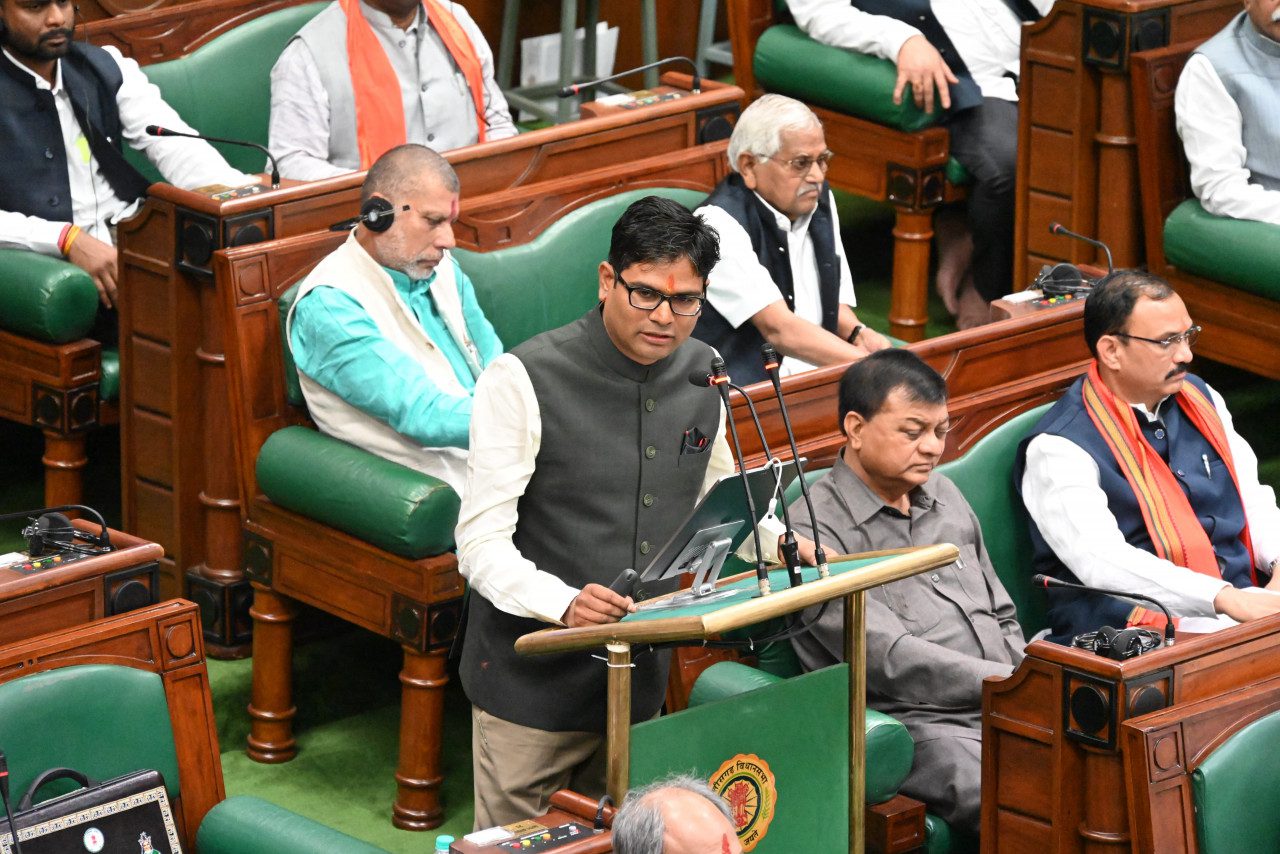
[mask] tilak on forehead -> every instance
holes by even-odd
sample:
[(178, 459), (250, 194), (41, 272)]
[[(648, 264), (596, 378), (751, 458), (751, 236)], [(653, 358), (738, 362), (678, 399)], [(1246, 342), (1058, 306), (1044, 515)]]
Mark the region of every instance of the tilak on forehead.
[(731, 854), (730, 838), (727, 833), (722, 835), (722, 854)]

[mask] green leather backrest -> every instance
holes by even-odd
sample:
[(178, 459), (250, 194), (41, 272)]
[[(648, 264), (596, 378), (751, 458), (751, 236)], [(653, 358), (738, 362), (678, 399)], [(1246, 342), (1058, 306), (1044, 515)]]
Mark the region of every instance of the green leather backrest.
[(1032, 586), (1030, 522), (1013, 482), (1013, 469), (1018, 445), (1050, 406), (1046, 404), (1010, 419), (983, 438), (958, 459), (939, 466), (938, 471), (951, 479), (965, 496), (979, 520), (991, 562), (1015, 605), (1024, 636), (1028, 638), (1048, 626), (1045, 594)]
[(1280, 852), (1280, 768), (1275, 759), (1276, 746), (1280, 741), (1280, 712), (1274, 712), (1251, 723), (1234, 734), (1208, 756), (1192, 774), (1192, 790), (1200, 854), (1237, 854), (1241, 852)]
[[(159, 87), (164, 98), (190, 126), (204, 134), (267, 144), (270, 107), (270, 72), (288, 40), (328, 3), (315, 2), (278, 10), (236, 27), (185, 56), (142, 68), (149, 79)], [(218, 146), (226, 158), (236, 168), (249, 173), (263, 172), (266, 159), (260, 152), (240, 146)], [(127, 153), (133, 164), (152, 180), (160, 180), (159, 174), (144, 156), (128, 147)]]
[(808, 103), (910, 132), (920, 130), (940, 122), (944, 114), (939, 107), (931, 115), (917, 108), (908, 88), (899, 104), (894, 104), (892, 96), (897, 77), (895, 63), (880, 58), (822, 44), (810, 38), (792, 24), (779, 24), (767, 29), (758, 40), (753, 60), (754, 73), (759, 84), (765, 91), (789, 96)]
[(90, 330), (95, 320), (98, 303), (97, 291), (90, 277), (83, 269), (60, 259), (20, 249), (0, 249), (0, 329), (49, 343), (65, 343), (83, 338)]
[[(8, 757), (11, 793), (15, 803), (37, 775), (51, 767), (71, 767), (100, 782), (137, 770), (152, 769), (162, 773), (171, 799), (179, 793), (178, 767), (168, 706), (161, 677), (153, 672), (122, 666), (97, 664), (66, 667), (32, 674), (0, 685), (0, 742)], [(72, 790), (74, 784), (52, 784), (41, 790), (40, 800)]]
[(613, 226), (630, 204), (651, 194), (673, 199), (692, 209), (706, 197), (705, 192), (676, 188), (648, 188), (623, 192), (595, 201), (563, 216), (528, 243), (487, 252), (455, 250), (454, 255), (475, 286), (478, 301), (507, 351), (540, 332), (553, 329), (577, 319), (598, 301), (598, 265), (607, 258)]

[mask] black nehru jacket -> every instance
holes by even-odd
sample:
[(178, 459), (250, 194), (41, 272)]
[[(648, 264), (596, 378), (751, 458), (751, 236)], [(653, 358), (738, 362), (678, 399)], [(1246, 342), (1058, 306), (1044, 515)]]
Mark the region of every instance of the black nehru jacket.
[[(543, 427), (534, 472), (519, 503), (514, 543), (524, 557), (578, 589), (591, 582), (609, 585), (625, 567), (644, 568), (681, 524), (697, 501), (720, 424), (720, 401), (713, 390), (693, 387), (687, 379), (692, 370), (708, 367), (714, 353), (703, 343), (690, 339), (667, 358), (647, 367), (630, 361), (612, 344), (597, 307), (576, 322), (533, 338), (511, 351), (529, 373)], [(470, 598), (460, 673), (466, 694), (474, 705), (503, 720), (547, 731), (603, 731), (605, 726), (607, 667), (589, 651), (535, 656), (519, 656), (512, 646), (521, 635), (546, 627), (546, 623), (505, 613), (474, 593)], [(637, 655), (633, 674), (632, 721), (653, 718), (663, 701), (669, 661), (668, 653)], [(683, 435), (695, 429), (710, 439), (701, 453), (681, 455)]]
[[(5, 58), (0, 58), (0, 148), (6, 160), (4, 180), (0, 181), (0, 209), (59, 222), (71, 222), (73, 211), (63, 135), (53, 94), (47, 89), (38, 89), (34, 77)], [(61, 61), (62, 83), (71, 99), (74, 112), (102, 174), (118, 198), (130, 202), (145, 195), (150, 184), (122, 155), (122, 130), (116, 96), (123, 80), (119, 66), (105, 50), (75, 41)]]

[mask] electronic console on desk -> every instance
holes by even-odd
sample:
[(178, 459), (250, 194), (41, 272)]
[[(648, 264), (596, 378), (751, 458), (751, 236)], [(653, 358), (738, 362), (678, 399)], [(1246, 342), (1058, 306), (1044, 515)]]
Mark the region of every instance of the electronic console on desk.
[(45, 554), (34, 558), (23, 552), (12, 552), (5, 554), (0, 554), (0, 570), (6, 570), (18, 572), (24, 575), (30, 575), (46, 570), (58, 568), (94, 556), (89, 554), (70, 552), (60, 552), (52, 554)]
[(681, 98), (688, 93), (677, 91), (636, 90), (636, 91), (605, 96), (597, 99), (596, 103), (600, 105), (618, 107), (629, 110), (645, 107), (664, 102)]
[(574, 820), (548, 828), (534, 819), (468, 834), (461, 842), (455, 842), (449, 850), (455, 854), (513, 854), (517, 852), (536, 852), (556, 850), (593, 837), (595, 833), (589, 825)]

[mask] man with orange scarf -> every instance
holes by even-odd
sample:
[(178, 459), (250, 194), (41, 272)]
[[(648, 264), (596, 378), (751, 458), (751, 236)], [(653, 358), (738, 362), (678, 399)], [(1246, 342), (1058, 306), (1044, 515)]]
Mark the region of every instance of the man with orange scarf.
[[(1164, 280), (1141, 271), (1114, 272), (1095, 287), (1085, 305), (1084, 332), (1094, 359), (1087, 374), (1075, 382), (1021, 446), (1015, 480), (1031, 518), (1036, 570), (1067, 581), (1149, 595), (1166, 605), (1177, 617), (1226, 617), (1244, 622), (1280, 611), (1280, 579), (1273, 577), (1280, 560), (1280, 514), (1272, 488), (1259, 483), (1256, 455), (1235, 430), (1222, 397), (1188, 369), (1199, 332), (1181, 299)], [(1048, 590), (1053, 639), (1063, 641), (1101, 626), (1164, 625), (1164, 616), (1117, 598), (1062, 589)]]
[(451, 0), (336, 0), (303, 27), (288, 44), (273, 69), (269, 148), (278, 157), (282, 176), (300, 180), (314, 180), (368, 168), (382, 154), (401, 143), (416, 143), (441, 151), (516, 134), (505, 99), (494, 79), (492, 53), (479, 29), (464, 8)]

